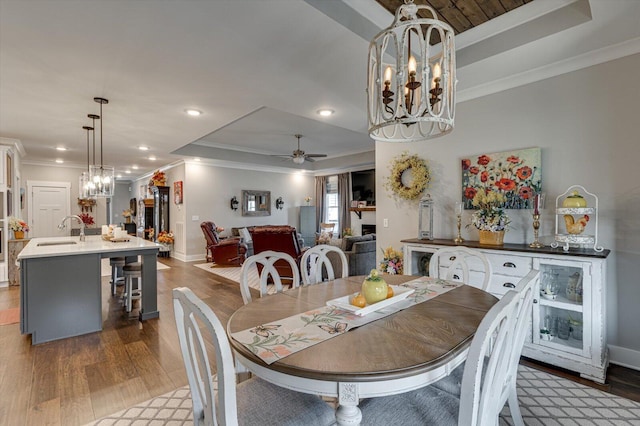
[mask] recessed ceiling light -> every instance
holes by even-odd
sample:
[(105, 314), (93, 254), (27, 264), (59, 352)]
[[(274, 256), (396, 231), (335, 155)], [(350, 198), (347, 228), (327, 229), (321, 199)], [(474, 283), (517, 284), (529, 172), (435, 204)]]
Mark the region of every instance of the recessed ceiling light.
[(139, 146), (138, 149), (142, 151), (148, 151), (149, 149), (149, 147), (145, 146)]
[(155, 161), (156, 159), (156, 157), (155, 156), (151, 156), (147, 158), (151, 161)]
[(130, 174), (131, 172), (131, 170), (126, 170), (125, 172), (126, 174)]
[(59, 151), (65, 151), (68, 149), (64, 147), (56, 147), (56, 150)]
[(65, 162), (61, 159), (56, 159), (55, 162), (59, 164), (61, 164)]
[(137, 170), (138, 168), (138, 166), (137, 165), (133, 165), (132, 168), (132, 169)]
[(199, 163), (200, 159), (201, 158), (196, 157), (195, 159), (194, 157), (194, 161), (198, 161)]
[(123, 175), (119, 174), (115, 177), (118, 178), (122, 178), (122, 176)]
[(202, 113), (201, 111), (194, 109), (186, 109), (185, 111), (188, 115), (196, 117), (201, 115)]
[(327, 117), (333, 115), (335, 111), (330, 109), (321, 109), (317, 111), (318, 114), (324, 117)]

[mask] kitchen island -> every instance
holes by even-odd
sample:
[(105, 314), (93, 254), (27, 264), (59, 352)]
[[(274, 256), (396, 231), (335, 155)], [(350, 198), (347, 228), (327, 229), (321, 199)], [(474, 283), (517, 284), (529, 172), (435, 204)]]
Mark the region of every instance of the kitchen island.
[(137, 256), (142, 257), (142, 294), (140, 314), (140, 321), (158, 317), (157, 302), (157, 255), (159, 248), (158, 244), (132, 236), (129, 241), (118, 242), (106, 241), (100, 236), (87, 236), (84, 242), (77, 237), (32, 238), (16, 259), (20, 262), (20, 329), (22, 334), (32, 334), (32, 345), (102, 330), (101, 258)]

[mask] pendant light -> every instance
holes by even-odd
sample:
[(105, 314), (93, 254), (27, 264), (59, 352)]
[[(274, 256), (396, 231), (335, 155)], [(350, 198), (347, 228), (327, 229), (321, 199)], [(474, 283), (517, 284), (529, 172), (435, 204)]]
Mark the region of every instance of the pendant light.
[[(102, 106), (110, 101), (104, 98), (96, 97), (94, 99), (100, 106), (100, 114), (99, 116), (101, 120), (100, 125), (100, 165), (94, 164), (89, 166), (89, 171), (90, 179), (93, 185), (90, 190), (92, 196), (99, 197), (112, 197), (114, 190), (115, 170), (113, 166), (106, 166), (103, 162), (103, 129), (104, 119), (102, 110)], [(94, 145), (94, 158), (95, 156), (95, 143)]]
[(94, 130), (94, 127), (88, 126), (81, 127), (87, 131), (87, 170), (80, 175), (79, 186), (79, 198), (86, 199), (91, 197), (90, 184), (91, 180), (89, 171), (90, 163), (90, 143), (89, 132)]
[(397, 10), (392, 25), (375, 36), (369, 46), (368, 75), (367, 89), (369, 134), (374, 140), (390, 142), (404, 142), (424, 140), (447, 134), (453, 130), (455, 110), (455, 91), (456, 81), (454, 31), (452, 27), (438, 19), (435, 11), (430, 6), (413, 4), (413, 0), (407, 0)]

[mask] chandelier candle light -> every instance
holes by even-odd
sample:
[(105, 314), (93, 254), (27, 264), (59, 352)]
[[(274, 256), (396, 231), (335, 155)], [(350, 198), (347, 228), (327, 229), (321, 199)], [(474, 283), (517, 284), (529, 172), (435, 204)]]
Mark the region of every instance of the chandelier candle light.
[[(427, 5), (415, 5), (412, 0), (405, 0), (405, 4), (398, 7), (392, 25), (375, 36), (369, 46), (368, 77), (368, 110), (369, 134), (375, 140), (391, 142), (402, 142), (423, 140), (447, 134), (453, 129), (455, 110), (455, 88), (456, 82), (454, 32), (452, 27), (438, 19), (435, 11)], [(431, 18), (421, 17), (417, 14), (422, 11), (422, 15), (430, 14)]]
[(462, 218), (463, 202), (456, 202), (455, 205), (455, 211), (457, 218), (457, 237), (453, 240), (457, 244), (461, 244), (465, 241), (464, 240), (461, 236), (461, 224)]
[[(90, 189), (92, 196), (99, 197), (112, 197), (114, 190), (115, 170), (113, 166), (107, 166), (103, 164), (103, 127), (104, 119), (102, 111), (102, 106), (110, 101), (106, 99), (95, 96), (94, 101), (100, 104), (100, 116), (101, 120), (100, 125), (100, 165), (94, 164), (89, 167), (90, 179), (92, 183), (92, 187)], [(95, 146), (94, 148), (94, 156), (95, 154)]]

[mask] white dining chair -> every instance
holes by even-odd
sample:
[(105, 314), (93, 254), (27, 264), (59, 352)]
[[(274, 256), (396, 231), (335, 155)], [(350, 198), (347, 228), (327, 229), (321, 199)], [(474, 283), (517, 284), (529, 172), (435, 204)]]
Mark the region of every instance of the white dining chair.
[(324, 270), (326, 280), (334, 280), (336, 277), (332, 262), (330, 257), (337, 257), (341, 265), (341, 273), (340, 278), (344, 278), (348, 276), (348, 262), (345, 253), (338, 247), (321, 244), (313, 247), (305, 251), (301, 259), (301, 263), (300, 267), (303, 285), (309, 285), (318, 283), (323, 281), (323, 272)]
[(284, 252), (268, 251), (263, 251), (246, 259), (241, 268), (240, 281), (240, 288), (244, 304), (249, 304), (252, 300), (249, 283), (253, 268), (257, 268), (259, 276), (260, 298), (268, 294), (269, 279), (272, 281), (276, 292), (282, 292), (284, 288), (282, 282), (282, 278), (279, 273), (275, 264), (277, 262), (287, 262), (291, 269), (293, 277), (285, 277), (292, 280), (291, 288), (295, 288), (299, 286), (300, 280), (300, 274), (298, 266), (292, 256)]
[[(432, 256), (429, 262), (429, 275), (432, 277), (463, 282), (486, 291), (489, 285), (492, 273), (492, 268), (490, 263), (486, 256), (480, 251), (465, 247), (458, 246), (438, 249)], [(483, 268), (484, 277), (481, 285), (474, 285), (474, 281), (470, 276), (470, 264)]]
[[(193, 417), (194, 425), (223, 425), (227, 426), (240, 425), (331, 425), (335, 423), (335, 411), (317, 396), (293, 391), (274, 385), (255, 377), (237, 384), (233, 356), (225, 328), (211, 309), (187, 287), (173, 289), (174, 311), (181, 350), (187, 374), (193, 405)], [(217, 392), (214, 386), (212, 369), (207, 348), (212, 345), (202, 337), (204, 333), (208, 333), (213, 342), (213, 350), (211, 354), (215, 363), (215, 372), (217, 376)]]
[(494, 426), (498, 424), (498, 417), (507, 401), (514, 423), (519, 426), (524, 425), (518, 402), (516, 389), (517, 369), (527, 330), (530, 325), (535, 283), (539, 278), (539, 271), (533, 270), (519, 281), (515, 289), (507, 292), (498, 303), (493, 306), (481, 321), (472, 341), (466, 362), (445, 378), (435, 384), (410, 392), (387, 397), (373, 398), (362, 401), (360, 405), (363, 415), (362, 423), (369, 426), (386, 425), (425, 425)]

